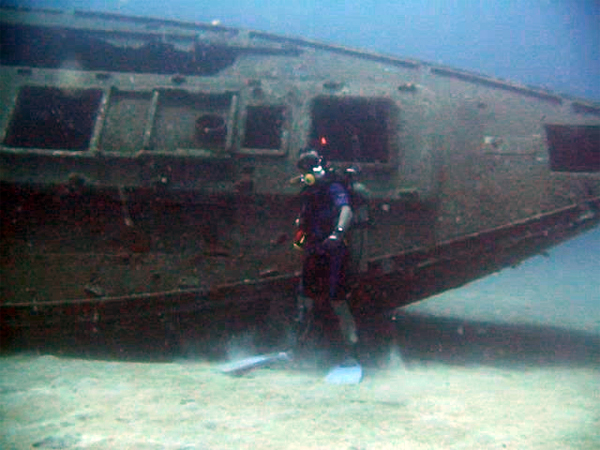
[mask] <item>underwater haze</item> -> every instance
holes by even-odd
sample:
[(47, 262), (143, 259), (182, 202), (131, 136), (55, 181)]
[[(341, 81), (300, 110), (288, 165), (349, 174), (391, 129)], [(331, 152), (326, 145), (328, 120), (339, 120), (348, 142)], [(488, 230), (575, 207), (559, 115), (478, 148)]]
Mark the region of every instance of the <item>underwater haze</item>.
[[(347, 46), (374, 50), (382, 53), (434, 62), (593, 100), (600, 101), (600, 4), (597, 0), (576, 0), (428, 1), (421, 0), (401, 1), (380, 0), (360, 1), (322, 1), (276, 2), (264, 0), (235, 0), (205, 1), (179, 0), (2, 0), (3, 4), (28, 7), (103, 11), (202, 22), (217, 21), (221, 24), (309, 38)], [(550, 298), (553, 305), (522, 310), (514, 305), (500, 310), (507, 313), (503, 319), (519, 317), (523, 320), (541, 321), (539, 314), (547, 318), (547, 307), (567, 312), (564, 320), (574, 323), (578, 320), (569, 315), (570, 302), (576, 302), (577, 318), (586, 318), (586, 308), (598, 311), (600, 306), (600, 231), (598, 229), (549, 253), (549, 258), (537, 258), (520, 270), (509, 269), (496, 276), (472, 284), (467, 289), (482, 289), (510, 292), (535, 288), (539, 297)], [(467, 291), (458, 290), (419, 304), (418, 309), (455, 301)], [(594, 321), (597, 315), (588, 313), (588, 319)], [(467, 301), (463, 313), (468, 314), (469, 306)], [(600, 321), (594, 324), (600, 334)]]
[[(384, 337), (391, 342), (368, 344), (364, 378), (360, 385), (334, 386), (324, 383), (324, 368), (281, 363), (236, 378), (223, 374), (215, 362), (201, 356), (203, 343), (185, 341), (186, 353), (166, 361), (143, 353), (141, 360), (93, 353), (43, 352), (0, 355), (0, 449), (159, 449), (163, 450), (254, 449), (434, 450), (439, 449), (600, 450), (600, 226), (519, 265), (404, 308), (397, 315), (393, 334)], [(300, 37), (436, 63), (600, 102), (600, 0), (524, 0), (478, 1), (327, 0), (0, 0), (3, 6), (98, 11), (220, 24)], [(226, 348), (231, 358), (255, 353), (250, 343)]]
[(600, 101), (600, 3), (596, 0), (503, 0), (497, 1), (461, 0), (456, 1), (424, 0), (393, 1), (389, 0), (348, 1), (338, 0), (318, 1), (224, 0), (2, 0), (3, 4), (29, 7), (105, 11), (202, 22), (220, 21), (224, 26), (235, 26), (312, 39), (433, 62), (589, 99)]

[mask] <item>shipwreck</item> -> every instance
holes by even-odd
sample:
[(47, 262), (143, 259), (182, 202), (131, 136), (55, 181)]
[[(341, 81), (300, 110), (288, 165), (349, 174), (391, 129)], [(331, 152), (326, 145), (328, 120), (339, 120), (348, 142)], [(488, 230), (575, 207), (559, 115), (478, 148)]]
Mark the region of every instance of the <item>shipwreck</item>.
[(153, 321), (172, 328), (186, 317), (231, 317), (259, 321), (292, 306), (301, 262), (291, 243), (297, 207), (296, 160), (300, 148), (314, 145), (338, 168), (358, 167), (360, 183), (368, 193), (364, 225), (354, 230), (353, 259), (358, 282), (352, 307), (360, 318), (412, 303), (516, 264), (600, 223), (600, 104), (441, 65), (302, 39), (225, 26), (80, 11), (2, 9), (0, 17), (0, 186), (1, 190), (0, 317), (3, 344), (19, 336), (78, 329), (92, 333), (107, 327)]

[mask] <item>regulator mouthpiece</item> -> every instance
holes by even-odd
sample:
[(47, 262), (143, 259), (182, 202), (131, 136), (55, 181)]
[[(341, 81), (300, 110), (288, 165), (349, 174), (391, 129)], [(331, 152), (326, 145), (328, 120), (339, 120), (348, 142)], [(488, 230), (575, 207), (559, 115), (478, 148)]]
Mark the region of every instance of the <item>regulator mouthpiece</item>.
[(307, 174), (303, 175), (302, 180), (306, 185), (311, 186), (315, 184), (316, 180), (315, 175), (308, 173), (310, 174)]

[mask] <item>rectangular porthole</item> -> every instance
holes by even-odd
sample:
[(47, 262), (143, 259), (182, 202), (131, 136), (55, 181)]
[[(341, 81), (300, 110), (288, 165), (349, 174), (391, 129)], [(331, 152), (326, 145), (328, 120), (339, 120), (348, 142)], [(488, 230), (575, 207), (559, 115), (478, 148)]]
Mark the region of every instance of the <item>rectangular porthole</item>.
[(88, 149), (100, 103), (102, 98), (102, 91), (93, 89), (85, 90), (51, 88), (32, 86), (26, 86), (20, 90), (4, 142), (9, 147), (56, 150), (83, 151)]
[(248, 106), (245, 112), (245, 129), (242, 152), (252, 153), (275, 154), (279, 154), (283, 152), (284, 142), (284, 126), (286, 122), (286, 110), (285, 106), (270, 106)]
[(548, 124), (545, 125), (549, 150), (550, 162), (551, 170), (562, 172), (600, 172), (600, 126), (594, 125), (558, 125)]
[(331, 161), (341, 161), (377, 164), (385, 165), (391, 162), (392, 131), (395, 127), (395, 106), (391, 100), (380, 98), (341, 98), (330, 96), (322, 96), (314, 99), (311, 108), (312, 125), (309, 140), (310, 147), (319, 149), (322, 154)]

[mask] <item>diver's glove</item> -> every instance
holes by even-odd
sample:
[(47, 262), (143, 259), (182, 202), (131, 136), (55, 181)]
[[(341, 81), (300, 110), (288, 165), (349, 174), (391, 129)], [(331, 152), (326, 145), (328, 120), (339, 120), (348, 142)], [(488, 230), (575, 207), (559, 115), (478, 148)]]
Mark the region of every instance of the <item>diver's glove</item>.
[(334, 250), (340, 247), (344, 244), (344, 232), (342, 228), (338, 228), (322, 243), (324, 250)]

